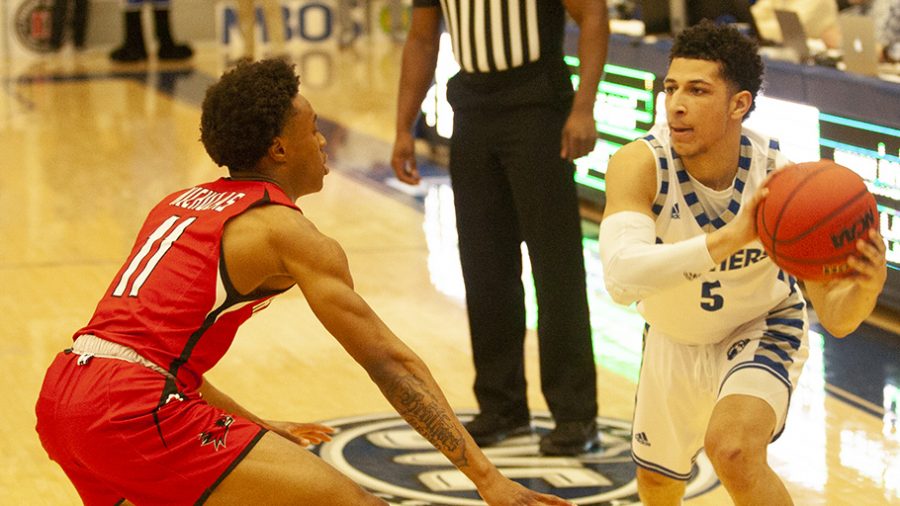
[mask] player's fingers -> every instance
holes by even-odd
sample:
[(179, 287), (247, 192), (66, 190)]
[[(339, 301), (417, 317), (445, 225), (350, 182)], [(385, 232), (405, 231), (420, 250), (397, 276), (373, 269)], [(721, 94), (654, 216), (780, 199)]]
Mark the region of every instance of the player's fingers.
[(864, 260), (874, 265), (879, 265), (883, 263), (884, 255), (883, 243), (879, 241), (873, 241), (861, 239), (857, 242), (857, 251), (863, 256), (860, 260)]
[(573, 505), (573, 503), (558, 497), (544, 494), (540, 494), (539, 498), (541, 504), (555, 505), (560, 506), (569, 506)]
[(872, 289), (879, 290), (885, 275), (885, 265), (884, 261), (878, 261), (878, 257), (874, 260), (857, 255), (850, 255), (847, 259), (847, 264), (852, 271), (851, 277), (855, 279), (861, 284), (865, 286), (871, 286)]
[(316, 432), (314, 433), (308, 433), (305, 437), (315, 440), (316, 444), (324, 441), (331, 441), (332, 439), (328, 433), (320, 432)]
[(766, 198), (769, 194), (769, 189), (765, 187), (761, 187), (753, 196), (753, 201), (757, 204)]
[(847, 265), (858, 275), (869, 276), (874, 269), (873, 265), (870, 261), (862, 259), (859, 255), (852, 255), (847, 257)]
[(747, 204), (742, 206), (738, 213), (742, 213), (754, 222), (754, 228), (755, 226), (757, 209), (758, 209), (761, 202), (765, 199), (768, 194), (768, 189), (764, 188), (760, 188), (757, 192), (753, 194)]
[(886, 252), (886, 245), (884, 240), (880, 233), (875, 229), (870, 229), (868, 234), (871, 242), (881, 255)]
[(307, 423), (303, 425), (311, 430), (314, 430), (320, 432), (329, 433), (333, 433), (337, 430), (327, 425), (322, 424), (318, 423)]
[(334, 429), (330, 428), (330, 427), (318, 424), (295, 424), (289, 429), (292, 434), (298, 437), (328, 437), (329, 434), (334, 433)]
[(848, 266), (852, 269), (849, 279), (855, 282), (861, 288), (878, 292), (881, 290), (884, 280), (885, 269), (877, 267), (868, 262), (862, 261), (852, 256), (847, 259)]

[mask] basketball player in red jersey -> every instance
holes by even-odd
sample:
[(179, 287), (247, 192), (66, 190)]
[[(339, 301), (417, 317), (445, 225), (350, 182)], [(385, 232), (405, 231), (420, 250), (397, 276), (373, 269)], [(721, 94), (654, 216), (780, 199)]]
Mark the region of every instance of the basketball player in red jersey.
[(328, 438), (329, 428), (320, 425), (262, 421), (204, 380), (204, 375), (227, 351), (239, 326), (273, 297), (297, 285), (324, 326), (366, 371), (401, 415), (476, 485), (479, 493), (490, 505), (570, 504), (563, 500), (531, 491), (499, 474), (461, 425), (423, 362), (391, 332), (354, 289), (344, 252), (335, 241), (319, 232), (294, 203), (299, 197), (320, 190), (327, 173), (324, 136), (316, 129), (316, 116), (309, 102), (298, 93), (299, 81), (291, 65), (277, 59), (238, 65), (207, 91), (201, 117), (201, 139), (213, 161), (228, 168), (230, 176), (171, 194), (150, 211), (129, 257), (102, 298), (88, 326), (75, 333), (73, 347), (59, 354), (49, 368), (37, 404), (37, 431), (50, 457), (61, 465), (86, 504), (235, 504), (350, 505), (385, 504), (302, 447)]
[[(655, 125), (648, 136), (625, 145), (610, 159), (607, 172), (607, 199), (599, 237), (606, 286), (614, 301), (627, 305), (635, 302), (646, 323), (633, 426), (632, 450), (641, 502), (647, 506), (681, 505), (696, 454), (704, 448), (734, 504), (791, 505), (789, 493), (767, 462), (767, 445), (782, 433), (789, 402), (808, 352), (808, 319), (805, 300), (796, 279), (783, 273), (764, 252), (756, 230), (755, 210), (766, 194), (763, 188), (768, 173), (788, 163), (775, 140), (743, 127), (743, 119), (751, 112), (762, 81), (763, 65), (755, 44), (732, 27), (703, 22), (680, 33), (674, 42), (664, 82), (666, 121)], [(848, 260), (852, 275), (826, 282), (805, 282), (806, 291), (822, 326), (836, 337), (850, 334), (871, 313), (886, 280), (885, 242), (874, 228), (857, 240), (857, 253)]]

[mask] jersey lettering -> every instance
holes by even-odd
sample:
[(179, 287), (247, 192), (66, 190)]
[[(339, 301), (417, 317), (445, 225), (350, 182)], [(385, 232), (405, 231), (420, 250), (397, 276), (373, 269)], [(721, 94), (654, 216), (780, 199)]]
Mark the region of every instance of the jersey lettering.
[(212, 210), (217, 212), (221, 212), (226, 208), (246, 196), (246, 193), (236, 192), (217, 192), (201, 187), (194, 187), (169, 203), (169, 205), (200, 211)]
[(713, 271), (719, 271), (723, 272), (741, 269), (748, 267), (769, 257), (764, 250), (756, 248), (747, 248), (736, 252), (721, 262)]

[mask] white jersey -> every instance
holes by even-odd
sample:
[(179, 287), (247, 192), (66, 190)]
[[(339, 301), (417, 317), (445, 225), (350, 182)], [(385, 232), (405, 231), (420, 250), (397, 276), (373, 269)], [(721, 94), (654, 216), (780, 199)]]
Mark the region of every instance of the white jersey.
[[(638, 309), (650, 326), (677, 342), (694, 345), (716, 343), (730, 336), (744, 323), (759, 317), (790, 298), (799, 304), (804, 304), (795, 279), (780, 270), (766, 254), (760, 242), (753, 241), (708, 272), (684, 273), (686, 281), (642, 299), (638, 304)], [(653, 207), (656, 218), (657, 243), (676, 243), (720, 228), (735, 217), (741, 205), (752, 197), (769, 171), (789, 163), (781, 152), (777, 141), (743, 129), (738, 172), (731, 188), (723, 191), (712, 190), (690, 177), (671, 147), (668, 125), (656, 125), (643, 140), (655, 155), (657, 171), (657, 195)]]

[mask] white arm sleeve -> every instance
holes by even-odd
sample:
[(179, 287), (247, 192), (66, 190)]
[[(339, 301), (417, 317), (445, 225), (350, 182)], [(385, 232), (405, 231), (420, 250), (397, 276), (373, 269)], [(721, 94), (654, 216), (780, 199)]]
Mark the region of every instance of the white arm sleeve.
[(599, 235), (599, 247), (606, 288), (615, 302), (626, 305), (646, 297), (656, 292), (686, 280), (685, 273), (701, 273), (710, 270), (715, 264), (707, 248), (705, 234), (672, 244), (656, 244), (655, 222), (648, 216), (639, 212), (623, 211), (602, 219)]

